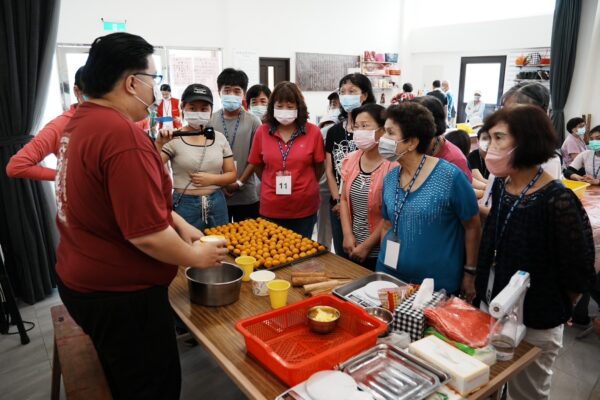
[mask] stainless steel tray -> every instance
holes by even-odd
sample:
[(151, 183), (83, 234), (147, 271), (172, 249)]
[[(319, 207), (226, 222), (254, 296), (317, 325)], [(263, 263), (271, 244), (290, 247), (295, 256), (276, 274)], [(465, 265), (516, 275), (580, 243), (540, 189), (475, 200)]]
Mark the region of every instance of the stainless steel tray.
[(399, 286), (407, 285), (408, 284), (388, 274), (380, 272), (376, 272), (353, 281), (347, 284), (334, 289), (333, 294), (339, 297), (354, 303), (364, 308), (374, 306), (368, 303), (363, 300), (352, 295), (354, 291), (365, 286), (369, 283), (375, 281), (387, 281), (392, 282)]
[(368, 392), (377, 400), (405, 400), (412, 399), (416, 400), (423, 399), (435, 392), (437, 388), (450, 381), (451, 377), (447, 374), (431, 366), (418, 358), (395, 347), (384, 344), (380, 344), (358, 355), (339, 365), (339, 370), (353, 377), (361, 390)]

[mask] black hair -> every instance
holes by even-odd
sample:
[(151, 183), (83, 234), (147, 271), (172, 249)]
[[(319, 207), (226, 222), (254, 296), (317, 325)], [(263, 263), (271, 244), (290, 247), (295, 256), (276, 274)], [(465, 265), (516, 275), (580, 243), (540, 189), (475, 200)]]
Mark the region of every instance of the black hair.
[(569, 120), (566, 125), (566, 128), (569, 133), (572, 133), (572, 130), (578, 125), (582, 123), (585, 123), (585, 120), (583, 118), (579, 117), (576, 117)]
[(171, 92), (171, 88), (169, 84), (162, 84), (160, 87), (160, 91), (164, 91)]
[(501, 99), (501, 104), (503, 105), (510, 100), (516, 104), (531, 104), (539, 106), (546, 112), (548, 111), (550, 100), (550, 92), (548, 88), (541, 84), (536, 82), (521, 82), (511, 88), (505, 93), (503, 95)]
[(81, 66), (76, 72), (74, 78), (74, 85), (78, 87), (80, 91), (83, 91), (84, 87), (82, 82), (82, 78), (81, 76), (83, 72), (84, 68), (84, 66)]
[[(360, 73), (353, 73), (345, 76), (339, 81), (338, 90), (345, 84), (349, 82), (361, 89), (362, 94), (366, 92), (367, 96), (363, 104), (377, 103), (373, 92), (371, 80), (366, 76)], [(339, 120), (342, 121), (348, 117), (348, 113), (347, 113), (340, 104), (340, 113)]]
[(430, 95), (414, 98), (413, 101), (425, 107), (432, 113), (436, 126), (436, 132), (435, 136), (439, 136), (443, 134), (446, 130), (446, 118), (443, 106), (439, 99)]
[(368, 113), (375, 121), (379, 127), (383, 127), (385, 123), (385, 114), (386, 108), (378, 104), (369, 103), (361, 106), (351, 111), (353, 121), (356, 121), (357, 116), (362, 113)]
[(589, 131), (589, 135), (591, 135), (593, 133), (600, 133), (600, 125), (598, 125), (596, 126)]
[(489, 132), (486, 130), (485, 130), (483, 126), (482, 127), (481, 126), (479, 130), (478, 128), (477, 135), (477, 136), (478, 141), (483, 133), (487, 133), (489, 136)]
[(437, 88), (441, 87), (441, 83), (440, 80), (434, 80), (432, 84), (433, 88)]
[(271, 94), (271, 90), (265, 85), (260, 84), (256, 84), (249, 88), (246, 93), (246, 103), (248, 107), (250, 107), (251, 101), (254, 98), (258, 97), (262, 93), (263, 93), (268, 97), (266, 98), (270, 98)]
[(334, 100), (334, 99), (339, 100), (339, 95), (338, 93), (334, 91), (335, 92), (330, 93), (327, 98), (329, 101)]
[(112, 91), (116, 83), (127, 74), (145, 71), (148, 67), (148, 56), (154, 53), (153, 47), (146, 40), (139, 36), (123, 32), (118, 32), (96, 38), (92, 44), (82, 75), (82, 79), (85, 84), (85, 93), (94, 98), (99, 98)]
[(515, 147), (513, 154), (512, 166), (517, 169), (522, 168), (527, 168), (542, 164), (555, 155), (555, 150), (558, 144), (558, 140), (555, 134), (554, 128), (550, 119), (546, 113), (538, 106), (532, 105), (521, 105), (513, 107), (502, 108), (487, 118), (483, 128), (488, 131), (500, 123), (507, 123), (509, 132), (514, 139)]
[(470, 138), (467, 132), (460, 129), (456, 129), (449, 132), (444, 135), (445, 139), (457, 146), (466, 157), (467, 157), (470, 151), (471, 145)]
[(245, 93), (248, 86), (248, 77), (246, 73), (241, 70), (237, 70), (233, 68), (226, 68), (219, 74), (217, 78), (217, 84), (219, 92), (223, 86), (240, 86)]
[(388, 108), (385, 115), (386, 119), (390, 119), (401, 127), (403, 139), (417, 138), (419, 142), (416, 149), (418, 153), (422, 154), (426, 153), (435, 134), (436, 128), (432, 113), (425, 107), (415, 102), (404, 102), (397, 105), (393, 105)]
[(413, 91), (413, 87), (411, 83), (404, 83), (402, 87), (403, 91), (409, 93)]

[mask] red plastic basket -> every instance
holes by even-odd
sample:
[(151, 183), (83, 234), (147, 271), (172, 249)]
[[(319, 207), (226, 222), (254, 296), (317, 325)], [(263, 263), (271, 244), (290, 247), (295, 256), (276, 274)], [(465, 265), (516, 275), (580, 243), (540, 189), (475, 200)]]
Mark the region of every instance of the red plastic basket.
[[(375, 345), (378, 336), (387, 330), (387, 325), (380, 320), (367, 314), (364, 309), (330, 295), (321, 295), (275, 310), (240, 321), (236, 325), (236, 329), (244, 336), (248, 352), (290, 387), (306, 380), (315, 372), (334, 368), (338, 364)], [(316, 334), (309, 330), (307, 319), (308, 309), (318, 305), (324, 305), (337, 308), (341, 314), (336, 329), (328, 334)]]

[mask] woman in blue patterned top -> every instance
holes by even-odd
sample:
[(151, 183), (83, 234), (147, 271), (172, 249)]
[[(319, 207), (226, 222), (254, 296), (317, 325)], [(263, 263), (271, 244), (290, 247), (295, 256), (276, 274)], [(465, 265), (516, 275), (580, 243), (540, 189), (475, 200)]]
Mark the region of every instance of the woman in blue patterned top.
[(384, 221), (381, 242), (381, 251), (378, 259), (377, 270), (391, 274), (406, 282), (419, 283), (426, 278), (434, 278), (436, 290), (443, 289), (450, 293), (457, 293), (460, 289), (470, 301), (475, 295), (474, 278), (480, 235), (480, 224), (477, 201), (473, 190), (465, 175), (458, 168), (444, 160), (425, 155), (435, 132), (435, 126), (432, 114), (424, 106), (409, 102), (389, 107), (387, 111), (384, 136), (380, 140), (379, 149), (382, 156), (391, 161), (399, 160), (400, 167), (392, 170), (384, 179), (382, 213)]

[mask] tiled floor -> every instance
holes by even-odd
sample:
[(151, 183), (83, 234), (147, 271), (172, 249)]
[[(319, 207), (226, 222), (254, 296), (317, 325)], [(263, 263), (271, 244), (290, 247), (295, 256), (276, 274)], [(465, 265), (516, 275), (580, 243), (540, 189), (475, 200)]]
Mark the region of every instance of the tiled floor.
[[(34, 306), (24, 305), (20, 308), (23, 320), (35, 322), (35, 328), (28, 333), (31, 341), (28, 345), (22, 346), (18, 335), (8, 336), (0, 336), (0, 400), (22, 400), (49, 399), (50, 387), (53, 331), (50, 315), (50, 307), (61, 303), (57, 293)], [(600, 340), (592, 334), (583, 340), (574, 339), (580, 331), (575, 328), (565, 328), (564, 347), (555, 365), (551, 400), (588, 400), (591, 390), (600, 376)], [(180, 352), (183, 375), (182, 399), (201, 399), (212, 398), (222, 400), (244, 399), (245, 397), (206, 352), (199, 346), (190, 348), (180, 343)], [(597, 314), (597, 308), (593, 304), (593, 312)], [(600, 399), (600, 394), (592, 398)]]

